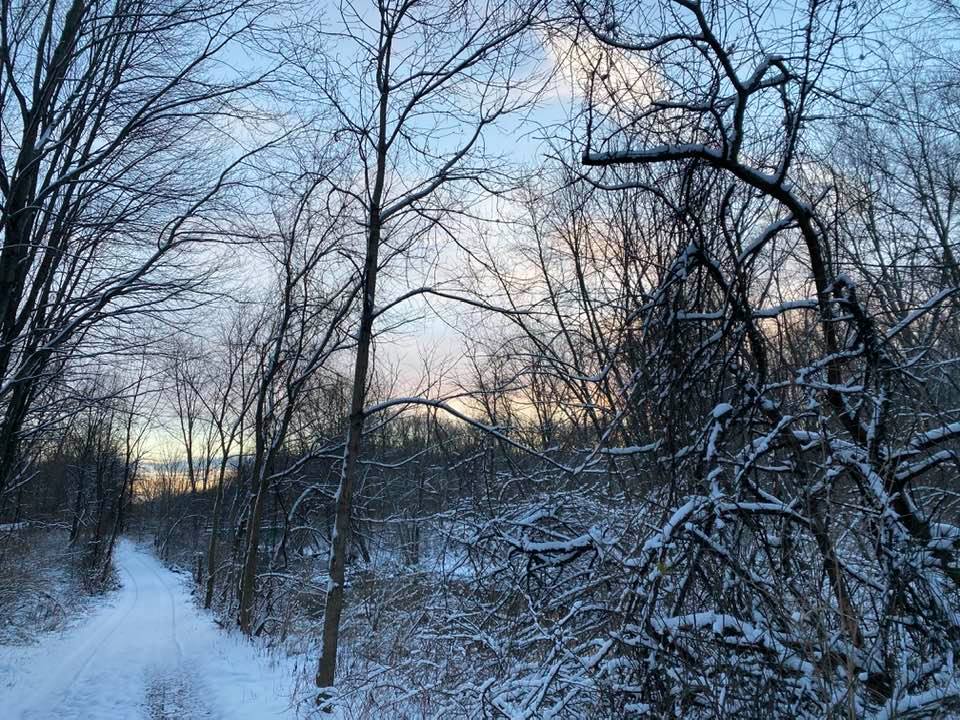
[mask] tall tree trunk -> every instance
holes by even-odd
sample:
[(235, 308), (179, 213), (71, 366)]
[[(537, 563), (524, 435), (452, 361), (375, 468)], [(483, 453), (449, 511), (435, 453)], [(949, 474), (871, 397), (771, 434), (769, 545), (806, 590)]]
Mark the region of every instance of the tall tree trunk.
[(71, 530), (69, 538), (69, 545), (73, 545), (77, 542), (80, 532), (80, 523), (82, 507), (84, 486), (84, 472), (81, 467), (78, 471), (78, 483), (75, 498), (74, 509)]
[[(258, 450), (254, 468), (253, 477), (257, 479), (257, 487), (247, 525), (246, 550), (244, 558), (239, 591), (239, 600), (238, 623), (242, 632), (249, 635), (252, 629), (252, 621), (259, 546), (259, 532), (265, 503), (269, 488), (270, 473), (263, 460), (263, 453), (267, 450), (262, 447)], [(262, 444), (263, 440), (257, 440)]]
[(217, 561), (218, 539), (220, 530), (224, 490), (224, 481), (226, 465), (226, 453), (219, 469), (213, 514), (211, 536), (208, 544), (207, 561), (207, 573), (204, 600), (204, 608), (209, 609), (212, 604), (212, 600), (215, 587), (215, 577)]
[(128, 459), (125, 463), (123, 478), (116, 506), (114, 521), (103, 562), (100, 579), (101, 585), (107, 581), (111, 567), (112, 555), (119, 535), (123, 532), (128, 491), (132, 484), (132, 470)]
[(349, 543), (352, 498), (361, 450), (365, 416), (364, 412), (375, 311), (376, 285), (382, 228), (381, 207), (385, 177), (387, 148), (386, 131), (388, 94), (384, 89), (380, 101), (380, 125), (376, 174), (368, 216), (369, 228), (367, 238), (363, 282), (362, 310), (355, 362), (347, 441), (345, 449), (340, 483), (335, 499), (335, 516), (328, 569), (329, 577), (325, 607), (321, 657), (316, 678), (317, 686), (323, 688), (332, 687), (335, 677), (340, 621), (343, 608), (345, 568)]
[(324, 617), (321, 658), (315, 683), (322, 688), (331, 687), (334, 681), (339, 634), (339, 625), (343, 607), (345, 568), (349, 539), (353, 489), (359, 457), (361, 453), (367, 378), (369, 367), (369, 353), (372, 337), (372, 312), (368, 312), (368, 298), (372, 300), (376, 269), (376, 249), (373, 253), (372, 269), (370, 259), (370, 243), (368, 243), (368, 260), (366, 270), (363, 317), (361, 323), (354, 373), (354, 384), (347, 441), (340, 483), (335, 499), (335, 516), (328, 571), (329, 577)]

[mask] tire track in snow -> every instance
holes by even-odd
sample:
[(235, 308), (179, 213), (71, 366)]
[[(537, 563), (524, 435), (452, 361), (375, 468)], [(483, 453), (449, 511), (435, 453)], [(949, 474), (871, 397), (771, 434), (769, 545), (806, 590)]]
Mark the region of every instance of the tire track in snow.
[(146, 708), (151, 720), (178, 720), (189, 717), (193, 720), (209, 719), (214, 717), (210, 710), (201, 699), (203, 694), (197, 682), (197, 675), (188, 673), (184, 669), (184, 651), (178, 635), (177, 610), (177, 588), (172, 586), (169, 576), (153, 557), (137, 554), (137, 559), (142, 569), (147, 570), (156, 578), (158, 585), (166, 595), (169, 606), (169, 635), (174, 655), (173, 668), (158, 668), (148, 682), (146, 693)]
[(137, 558), (141, 565), (148, 568), (157, 579), (160, 585), (162, 586), (168, 597), (170, 608), (170, 628), (171, 638), (176, 654), (178, 668), (182, 664), (183, 656), (183, 649), (177, 634), (176, 607), (176, 596), (173, 590), (153, 563), (148, 563), (146, 558), (138, 555)]
[[(74, 651), (49, 674), (49, 681), (40, 685), (25, 702), (11, 709), (11, 717), (26, 720), (31, 716), (46, 711), (50, 717), (54, 716), (51, 712), (67, 698), (70, 691), (90, 664), (98, 655), (107, 642), (127, 620), (136, 608), (140, 597), (139, 586), (134, 576), (127, 568), (122, 568), (130, 580), (133, 591), (131, 600), (118, 617), (108, 609), (101, 611), (104, 615), (96, 622), (110, 626), (101, 631), (95, 625), (84, 633), (86, 637)], [(107, 624), (112, 617), (114, 622)]]
[(188, 584), (165, 568), (149, 551), (135, 547), (128, 539), (117, 546), (116, 563), (124, 586), (105, 599), (110, 602), (61, 634), (42, 637), (39, 648), (0, 647), (0, 665), (17, 669), (8, 675), (14, 683), (0, 685), (0, 720), (292, 720), (296, 713), (285, 693), (295, 672), (291, 666), (284, 670), (265, 662), (247, 640), (215, 626), (212, 617), (194, 607)]

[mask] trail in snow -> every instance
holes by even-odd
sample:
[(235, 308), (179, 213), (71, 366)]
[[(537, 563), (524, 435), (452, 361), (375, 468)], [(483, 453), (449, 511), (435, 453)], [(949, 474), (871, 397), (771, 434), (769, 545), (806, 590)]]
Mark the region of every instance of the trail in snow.
[(80, 625), (31, 647), (0, 647), (0, 715), (6, 720), (206, 720), (265, 720), (295, 718), (288, 699), (291, 677), (274, 666), (243, 638), (220, 631), (208, 616), (198, 611), (180, 580), (151, 555), (125, 540), (117, 547), (115, 558), (123, 587)]

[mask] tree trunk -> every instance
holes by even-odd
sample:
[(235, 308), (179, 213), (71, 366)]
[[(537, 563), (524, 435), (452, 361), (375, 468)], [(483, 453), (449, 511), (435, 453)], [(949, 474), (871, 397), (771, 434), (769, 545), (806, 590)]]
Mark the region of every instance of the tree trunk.
[(383, 194), (386, 162), (386, 127), (387, 93), (383, 91), (380, 104), (380, 129), (376, 175), (368, 218), (369, 223), (363, 281), (362, 310), (355, 363), (347, 442), (345, 447), (340, 485), (335, 498), (335, 516), (328, 570), (329, 576), (326, 600), (322, 641), (322, 652), (315, 683), (321, 688), (332, 687), (335, 677), (340, 621), (343, 608), (345, 567), (349, 542), (352, 497), (362, 445), (362, 438), (365, 418), (364, 411), (375, 310), (376, 284), (382, 227), (380, 206)]
[(73, 516), (71, 530), (69, 538), (69, 545), (73, 546), (77, 542), (80, 532), (80, 520), (82, 508), (84, 485), (84, 473), (81, 468), (78, 473), (78, 484), (75, 499)]
[(204, 600), (204, 608), (209, 609), (212, 604), (212, 600), (215, 587), (215, 577), (217, 560), (218, 536), (220, 531), (224, 488), (224, 481), (226, 458), (223, 459), (219, 472), (213, 512), (211, 536), (208, 544), (207, 561), (207, 573)]
[[(238, 623), (242, 632), (249, 635), (252, 630), (252, 619), (259, 544), (259, 534), (265, 502), (268, 493), (270, 473), (259, 457), (255, 462), (254, 477), (258, 479), (258, 484), (247, 525), (247, 536), (246, 549), (241, 577), (239, 602)], [(261, 455), (265, 450), (261, 449), (257, 455)]]

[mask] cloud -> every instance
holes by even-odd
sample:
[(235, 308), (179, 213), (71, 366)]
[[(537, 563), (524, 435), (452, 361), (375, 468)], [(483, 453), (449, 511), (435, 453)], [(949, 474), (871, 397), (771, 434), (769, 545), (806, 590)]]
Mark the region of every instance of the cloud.
[(589, 33), (573, 38), (561, 33), (545, 38), (548, 60), (555, 66), (553, 89), (559, 100), (585, 100), (589, 97), (595, 106), (609, 112), (630, 113), (649, 105), (652, 100), (664, 94), (647, 59), (643, 54), (628, 52), (606, 45)]

